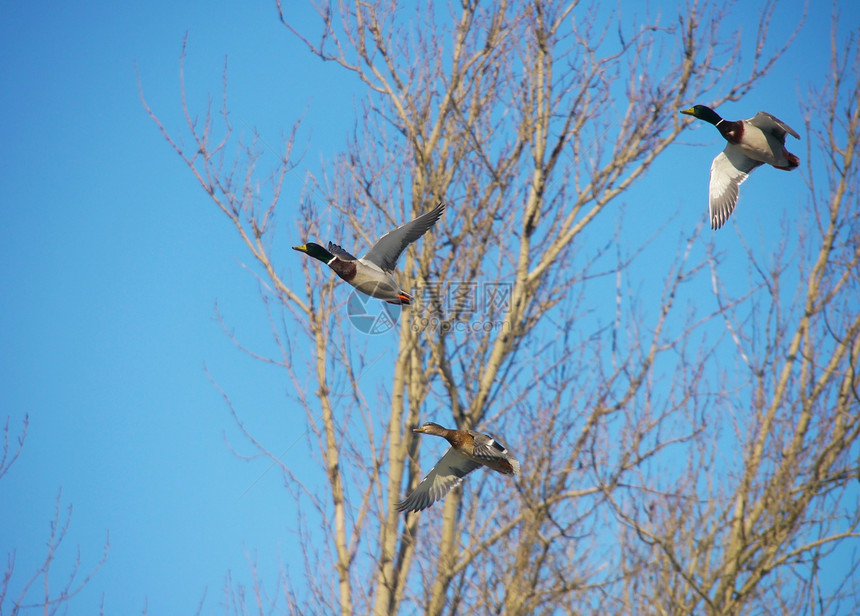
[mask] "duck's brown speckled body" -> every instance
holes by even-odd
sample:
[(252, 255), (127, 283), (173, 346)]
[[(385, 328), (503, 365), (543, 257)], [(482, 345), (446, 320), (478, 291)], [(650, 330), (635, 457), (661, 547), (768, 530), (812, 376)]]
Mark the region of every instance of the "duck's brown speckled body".
[(488, 435), (470, 430), (459, 430), (447, 429), (435, 423), (426, 423), (412, 432), (435, 435), (445, 438), (452, 445), (449, 449), (416, 488), (402, 501), (395, 506), (400, 511), (421, 511), (441, 499), (455, 486), (459, 484), (464, 476), (483, 465), (502, 474), (515, 475), (519, 473), (520, 464), (498, 440)]

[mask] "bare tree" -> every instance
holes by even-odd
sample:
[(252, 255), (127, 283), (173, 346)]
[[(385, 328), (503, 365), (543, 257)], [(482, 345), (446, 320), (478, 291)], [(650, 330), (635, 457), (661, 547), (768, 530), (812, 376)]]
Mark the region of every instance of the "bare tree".
[[(331, 238), (346, 246), (369, 245), (384, 231), (447, 200), (446, 216), (401, 259), (400, 279), (420, 300), (402, 312), (396, 337), (382, 353), (344, 319), (345, 288), (320, 263), (302, 259), (303, 283), (293, 283), (272, 257), (271, 221), (288, 171), (296, 130), (287, 138), (263, 202), (258, 187), (259, 145), (241, 142), (235, 155), (225, 96), (219, 125), (211, 108), (199, 122), (182, 101), (193, 146), (184, 146), (146, 109), (219, 209), (230, 220), (256, 261), (280, 356), (264, 359), (283, 367), (305, 416), (326, 489), (308, 489), (252, 433), (244, 432), (254, 448), (280, 465), (300, 508), (295, 524), (305, 547), (304, 596), (282, 576), (284, 593), (263, 598), (296, 613), (701, 613), (742, 613), (797, 599), (787, 589), (803, 588), (805, 602), (823, 597), (821, 586), (785, 583), (856, 531), (855, 512), (824, 516), (827, 507), (848, 498), (847, 478), (857, 475), (856, 361), (857, 355), (857, 226), (846, 189), (810, 187), (817, 201), (831, 204), (831, 218), (818, 220), (820, 235), (806, 234), (794, 264), (809, 268), (807, 305), (788, 306), (778, 281), (789, 259), (769, 268), (758, 265), (751, 292), (735, 298), (721, 289), (716, 257), (700, 253), (699, 231), (681, 235), (670, 271), (653, 274), (664, 285), (657, 302), (641, 301), (629, 274), (648, 242), (630, 247), (626, 229), (610, 222), (624, 195), (687, 125), (676, 110), (694, 101), (715, 105), (744, 96), (771, 68), (796, 33), (771, 33), (772, 3), (761, 8), (753, 57), (740, 62), (740, 33), (727, 35), (726, 5), (708, 1), (688, 3), (671, 13), (622, 14), (578, 2), (477, 3), (404, 9), (395, 2), (321, 3), (316, 31), (298, 27), (279, 1), (280, 20), (315, 56), (337, 64), (368, 87), (354, 136), (324, 182), (312, 178), (301, 205), (300, 239)], [(496, 434), (520, 456), (523, 471), (514, 483), (478, 472), (429, 512), (402, 517), (393, 506), (427, 471), (442, 450), (413, 436), (411, 428), (428, 418)], [(833, 165), (856, 192), (855, 124), (843, 124), (847, 70), (838, 56), (823, 130), (849, 157)], [(706, 335), (715, 327), (729, 332), (746, 370), (744, 380), (707, 368), (726, 345)], [(688, 286), (711, 276), (719, 308), (709, 313), (682, 299)], [(736, 411), (728, 422), (710, 416), (724, 405)], [(763, 323), (744, 315), (768, 313)], [(722, 456), (728, 442), (738, 457)], [(767, 36), (781, 38), (774, 51)]]
[[(805, 103), (807, 134), (813, 137), (819, 156), (809, 147), (807, 160), (825, 167), (808, 171), (808, 209), (798, 231), (784, 228), (788, 245), (778, 246), (765, 264), (749, 249), (752, 291), (735, 297), (723, 285), (716, 257), (710, 260), (713, 288), (737, 363), (724, 373), (720, 404), (732, 414), (708, 431), (708, 438), (699, 440), (680, 485), (642, 509), (614, 503), (619, 516), (630, 526), (630, 559), (651, 574), (631, 608), (660, 603), (668, 614), (806, 613), (811, 614), (855, 613), (860, 606), (857, 548), (860, 526), (856, 483), (860, 476), (860, 377), (857, 370), (860, 358), (860, 212), (857, 208), (860, 179), (860, 48), (856, 29), (843, 43), (833, 18), (832, 59), (826, 85), (810, 91)], [(844, 546), (845, 540), (853, 540), (853, 551), (841, 560), (841, 571), (827, 565), (826, 557)], [(814, 178), (827, 178), (822, 186)]]
[[(57, 496), (54, 514), (50, 524), (50, 530), (44, 559), (36, 570), (22, 578), (16, 567), (17, 552), (14, 550), (7, 555), (7, 565), (0, 583), (0, 614), (8, 613), (14, 615), (36, 609), (47, 615), (52, 615), (68, 609), (69, 602), (87, 586), (106, 560), (109, 547), (109, 536), (106, 541), (101, 559), (89, 572), (82, 571), (80, 549), (70, 570), (59, 577), (56, 571), (59, 550), (66, 536), (72, 518), (72, 506), (68, 507), (64, 516), (61, 511), (62, 493), (61, 489)], [(8, 417), (3, 429), (3, 449), (0, 461), (0, 478), (2, 478), (17, 459), (23, 449), (30, 418), (25, 416), (20, 435), (15, 438), (15, 444), (10, 443), (10, 426)], [(102, 604), (99, 613), (104, 613)]]

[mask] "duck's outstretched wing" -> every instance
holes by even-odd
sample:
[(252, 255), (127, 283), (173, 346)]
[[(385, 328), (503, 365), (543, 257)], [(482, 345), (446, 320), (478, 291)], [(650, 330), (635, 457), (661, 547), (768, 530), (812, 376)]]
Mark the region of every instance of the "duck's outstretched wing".
[(752, 159), (743, 154), (741, 150), (732, 144), (728, 144), (724, 150), (713, 160), (710, 173), (709, 196), (709, 218), (712, 229), (719, 229), (728, 219), (737, 203), (740, 184), (746, 180), (750, 172), (764, 163)]
[(754, 117), (748, 120), (753, 125), (765, 132), (769, 132), (784, 144), (785, 140), (785, 135), (789, 134), (798, 139), (801, 137), (789, 126), (771, 114), (760, 110)]
[(461, 482), (463, 477), (480, 466), (480, 464), (469, 459), (453, 448), (449, 448), (440, 460), (415, 489), (402, 501), (396, 504), (396, 510), (407, 512), (417, 512), (427, 508), (437, 501), (442, 499), (450, 490)]
[(328, 246), (328, 251), (340, 259), (350, 261), (357, 261), (358, 259), (340, 246), (329, 241)]
[(386, 272), (393, 272), (396, 267), (396, 263), (405, 248), (424, 234), (438, 221), (445, 209), (445, 202), (440, 202), (434, 209), (403, 225), (391, 231), (378, 240), (363, 258), (379, 266)]
[(518, 474), (520, 469), (520, 463), (510, 455), (506, 447), (498, 440), (488, 435), (470, 431), (473, 437), (474, 441), (472, 457), (493, 469), (504, 474)]

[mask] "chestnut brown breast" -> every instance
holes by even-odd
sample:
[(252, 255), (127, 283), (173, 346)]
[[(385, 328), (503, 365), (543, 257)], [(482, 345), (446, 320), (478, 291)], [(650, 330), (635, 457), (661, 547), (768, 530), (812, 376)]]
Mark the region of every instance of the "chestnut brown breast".
[(474, 451), (474, 439), (471, 435), (464, 431), (450, 430), (445, 437), (455, 448), (470, 454)]
[(738, 144), (742, 140), (744, 132), (744, 126), (742, 121), (729, 121), (723, 120), (717, 127), (724, 138), (731, 143)]
[(337, 259), (332, 261), (330, 265), (331, 269), (341, 278), (346, 281), (350, 281), (355, 277), (357, 268), (356, 266), (356, 262), (352, 261), (342, 261)]

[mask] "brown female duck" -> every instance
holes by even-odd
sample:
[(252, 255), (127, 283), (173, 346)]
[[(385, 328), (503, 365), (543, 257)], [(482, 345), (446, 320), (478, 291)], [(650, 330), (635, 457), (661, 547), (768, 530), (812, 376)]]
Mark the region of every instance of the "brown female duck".
[(520, 465), (518, 461), (509, 455), (508, 450), (496, 439), (488, 435), (469, 430), (459, 430), (447, 429), (435, 423), (429, 422), (413, 430), (413, 432), (433, 435), (445, 438), (452, 445), (439, 461), (415, 489), (402, 501), (396, 504), (397, 511), (414, 512), (421, 511), (444, 497), (450, 490), (461, 482), (464, 476), (481, 466), (485, 466), (502, 474), (515, 475), (519, 473)]

